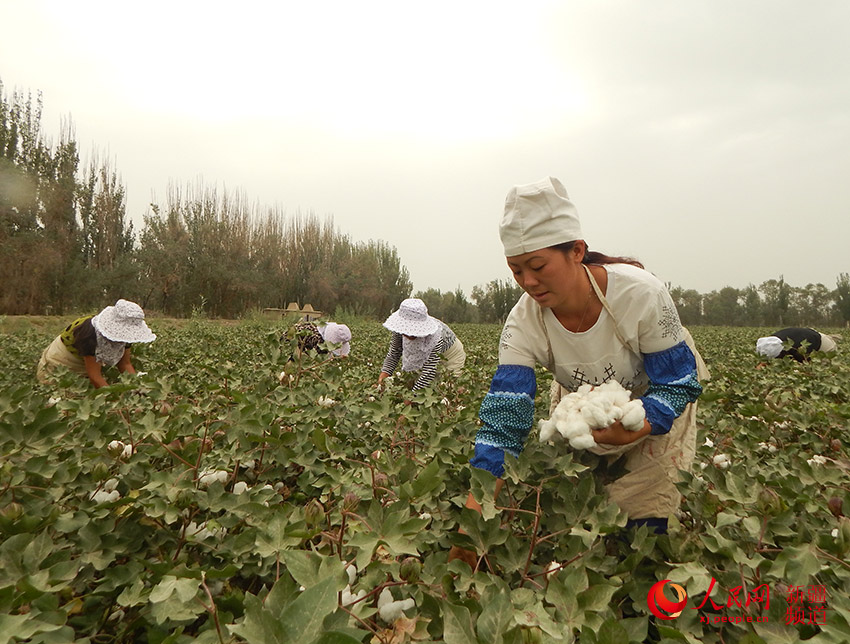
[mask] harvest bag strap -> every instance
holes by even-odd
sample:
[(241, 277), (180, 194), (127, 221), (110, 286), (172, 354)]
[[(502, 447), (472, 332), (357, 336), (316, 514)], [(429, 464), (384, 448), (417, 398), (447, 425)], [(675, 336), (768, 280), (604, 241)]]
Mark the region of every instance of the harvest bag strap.
[[(613, 323), (615, 333), (620, 342), (638, 356), (639, 352), (626, 342), (618, 326), (616, 319), (610, 306), (588, 267), (582, 264), (588, 276), (591, 285), (600, 301), (610, 316)], [(551, 373), (555, 374), (555, 361), (550, 339), (543, 315), (543, 307), (538, 305), (538, 318), (547, 342), (548, 360), (548, 368)]]

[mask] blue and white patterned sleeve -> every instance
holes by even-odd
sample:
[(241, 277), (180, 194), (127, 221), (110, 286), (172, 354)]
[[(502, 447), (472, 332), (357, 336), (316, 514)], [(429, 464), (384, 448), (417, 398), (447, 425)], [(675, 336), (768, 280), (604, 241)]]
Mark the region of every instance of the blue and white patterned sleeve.
[(669, 432), (675, 419), (682, 414), (689, 403), (695, 402), (702, 392), (702, 387), (697, 378), (696, 360), (690, 348), (683, 341), (670, 348), (655, 353), (643, 354), (644, 367), (650, 382), (648, 389), (641, 398), (653, 435), (665, 434)]
[(536, 379), (534, 371), (531, 367), (519, 365), (503, 364), (498, 367), (479, 411), (479, 417), (482, 423), (475, 440), (475, 455), (469, 462), (475, 467), (487, 470), (499, 478), (504, 474), (505, 452), (518, 457), (522, 450), (528, 435), (533, 425), (534, 411), (534, 398), (536, 394)]

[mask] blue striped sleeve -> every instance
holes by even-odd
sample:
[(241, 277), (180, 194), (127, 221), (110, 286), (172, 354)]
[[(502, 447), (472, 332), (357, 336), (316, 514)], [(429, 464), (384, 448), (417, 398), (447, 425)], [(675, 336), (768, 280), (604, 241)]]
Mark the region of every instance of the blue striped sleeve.
[(536, 378), (533, 368), (519, 365), (500, 365), (492, 380), (490, 388), (481, 405), (479, 415), (482, 425), (477, 433), (475, 441), (475, 454), (470, 463), (475, 467), (487, 470), (500, 478), (504, 472), (504, 456), (506, 452), (516, 457), (520, 454), (533, 423), (534, 411), (534, 398), (536, 394)]
[(684, 341), (664, 351), (644, 355), (644, 367), (650, 381), (649, 387), (641, 399), (646, 412), (647, 419), (650, 423), (652, 435), (664, 434), (669, 432), (675, 419), (682, 414), (689, 403), (695, 402), (702, 392), (702, 387), (697, 378), (695, 356)]

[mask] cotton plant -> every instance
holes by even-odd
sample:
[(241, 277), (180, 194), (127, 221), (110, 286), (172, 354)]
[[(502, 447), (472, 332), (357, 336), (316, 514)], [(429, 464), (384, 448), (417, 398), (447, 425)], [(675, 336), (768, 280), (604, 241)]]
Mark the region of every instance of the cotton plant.
[(638, 399), (632, 400), (630, 391), (615, 381), (610, 381), (599, 386), (583, 385), (577, 390), (568, 394), (561, 399), (550, 418), (539, 422), (540, 442), (550, 442), (557, 434), (569, 442), (574, 449), (587, 449), (596, 445), (592, 434), (593, 430), (605, 428), (619, 420), (628, 431), (638, 431), (644, 426), (645, 412), (642, 402)]

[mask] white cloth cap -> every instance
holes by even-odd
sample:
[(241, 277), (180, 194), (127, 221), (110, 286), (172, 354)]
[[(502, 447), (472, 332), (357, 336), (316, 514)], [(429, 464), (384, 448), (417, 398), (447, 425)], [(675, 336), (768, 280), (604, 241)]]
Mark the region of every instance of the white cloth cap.
[(820, 333), (821, 338), (821, 342), (820, 351), (825, 352), (833, 352), (837, 351), (837, 346), (836, 339), (838, 336), (829, 335)]
[(350, 352), (350, 341), (352, 337), (352, 333), (347, 325), (330, 322), (323, 326), (319, 330), (326, 342), (343, 345), (338, 348), (333, 350), (332, 353), (337, 356), (347, 356)]
[(756, 343), (756, 349), (757, 353), (765, 357), (772, 358), (777, 358), (783, 349), (783, 342), (779, 337), (774, 336), (759, 337)]
[(389, 330), (404, 335), (415, 337), (421, 337), (433, 334), (440, 328), (440, 322), (428, 314), (426, 304), (419, 298), (408, 298), (401, 302), (398, 310), (389, 316), (382, 326)]
[(583, 239), (576, 207), (569, 199), (566, 189), (557, 178), (548, 177), (539, 181), (524, 185), (514, 186), (508, 193), (505, 204), (505, 211), (500, 224), (500, 235), (504, 248), (505, 256), (510, 257), (572, 241)]
[(120, 298), (114, 306), (107, 306), (97, 315), (92, 318), (92, 323), (95, 329), (103, 336), (109, 340), (116, 342), (131, 343), (145, 343), (154, 341), (157, 337), (144, 322), (144, 312), (138, 304)]

